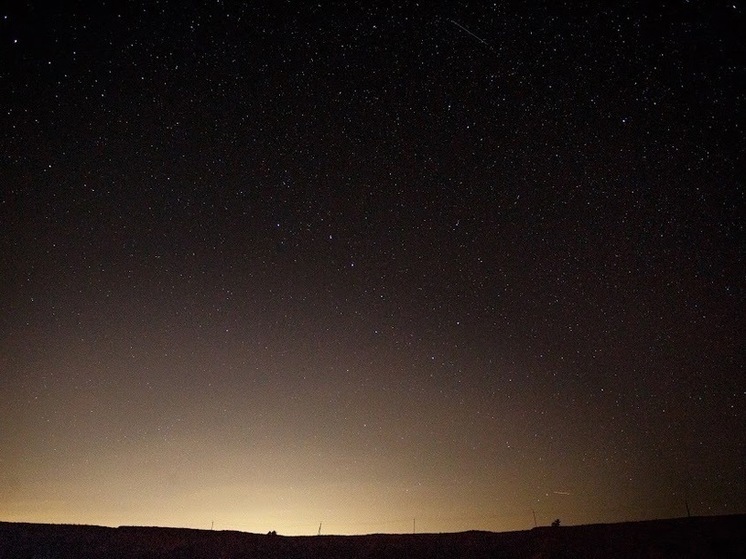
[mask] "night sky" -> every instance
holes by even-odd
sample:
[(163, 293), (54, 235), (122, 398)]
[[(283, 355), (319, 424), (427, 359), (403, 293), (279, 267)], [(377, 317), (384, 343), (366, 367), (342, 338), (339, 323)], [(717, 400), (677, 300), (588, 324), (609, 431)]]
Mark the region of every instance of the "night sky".
[(514, 8), (502, 3), (306, 3), (205, 1), (198, 9), (179, 2), (60, 2), (57, 9), (22, 1), (0, 13), (0, 521), (160, 525), (300, 534), (347, 533), (527, 529), (560, 518), (563, 525), (686, 516), (746, 512), (746, 371), (744, 360), (744, 173), (746, 94), (744, 3), (715, 1), (617, 4), (545, 2)]

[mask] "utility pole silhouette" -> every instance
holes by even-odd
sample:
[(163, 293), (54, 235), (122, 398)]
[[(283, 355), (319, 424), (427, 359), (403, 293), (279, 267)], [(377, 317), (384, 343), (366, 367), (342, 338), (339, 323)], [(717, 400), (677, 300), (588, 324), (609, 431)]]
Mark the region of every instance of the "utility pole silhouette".
[(321, 535), (321, 531), (322, 523), (324, 521), (320, 522), (317, 535), (319, 536)]
[(534, 521), (534, 527), (536, 527), (538, 526), (537, 522), (536, 515), (535, 511), (532, 508), (532, 513)]
[(413, 518), (413, 534), (416, 534), (416, 518)]
[(210, 530), (213, 530), (214, 525), (214, 521), (215, 520), (211, 521), (211, 526)]

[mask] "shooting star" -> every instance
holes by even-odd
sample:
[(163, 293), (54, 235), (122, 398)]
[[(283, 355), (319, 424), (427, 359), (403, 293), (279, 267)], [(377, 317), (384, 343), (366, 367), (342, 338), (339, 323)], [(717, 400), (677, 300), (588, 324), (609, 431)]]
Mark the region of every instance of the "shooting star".
[(454, 20), (449, 20), (450, 22), (479, 41), (485, 45), (489, 47), (489, 44), (484, 40), (475, 34), (465, 27)]

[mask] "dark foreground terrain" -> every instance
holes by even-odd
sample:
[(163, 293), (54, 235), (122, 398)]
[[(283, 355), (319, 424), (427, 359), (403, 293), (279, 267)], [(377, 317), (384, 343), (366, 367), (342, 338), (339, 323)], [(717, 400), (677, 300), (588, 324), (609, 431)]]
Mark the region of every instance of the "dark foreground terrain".
[(170, 528), (133, 527), (112, 528), (92, 526), (30, 524), (0, 522), (0, 558), (149, 558), (285, 558), (532, 558), (746, 558), (746, 515), (716, 516), (613, 524), (538, 528), (527, 531), (502, 533), (472, 532), (444, 534), (286, 537), (229, 531), (214, 531)]

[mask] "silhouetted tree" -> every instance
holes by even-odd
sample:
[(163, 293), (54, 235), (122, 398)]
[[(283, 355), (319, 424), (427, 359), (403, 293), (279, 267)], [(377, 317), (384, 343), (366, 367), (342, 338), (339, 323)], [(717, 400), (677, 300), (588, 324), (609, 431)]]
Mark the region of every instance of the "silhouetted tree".
[(560, 525), (560, 519), (555, 519), (551, 524), (552, 527), (559, 527)]

